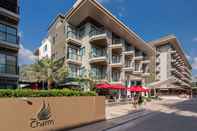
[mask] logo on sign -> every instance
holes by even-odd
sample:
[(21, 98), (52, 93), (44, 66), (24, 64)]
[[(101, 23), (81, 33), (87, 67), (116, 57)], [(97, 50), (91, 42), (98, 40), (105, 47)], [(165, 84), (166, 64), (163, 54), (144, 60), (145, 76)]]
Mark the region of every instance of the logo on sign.
[(47, 105), (44, 100), (42, 106), (40, 110), (37, 114), (36, 118), (32, 118), (31, 120), (30, 127), (33, 128), (43, 127), (51, 125), (55, 125), (53, 124), (55, 123), (53, 119), (51, 119), (51, 109), (49, 103)]

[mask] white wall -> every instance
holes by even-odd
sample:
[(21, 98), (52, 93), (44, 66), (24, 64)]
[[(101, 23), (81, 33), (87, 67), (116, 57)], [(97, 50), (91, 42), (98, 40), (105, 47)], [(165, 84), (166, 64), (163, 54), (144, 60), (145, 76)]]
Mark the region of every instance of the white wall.
[[(51, 58), (51, 45), (50, 38), (47, 38), (43, 40), (42, 43), (42, 44), (39, 49), (39, 60), (45, 58)], [(47, 45), (47, 49), (45, 52), (45, 48)]]

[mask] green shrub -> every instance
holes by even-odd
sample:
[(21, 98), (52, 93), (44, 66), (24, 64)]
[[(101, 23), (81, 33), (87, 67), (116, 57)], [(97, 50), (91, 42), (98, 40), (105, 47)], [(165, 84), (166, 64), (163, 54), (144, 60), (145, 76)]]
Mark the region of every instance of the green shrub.
[(94, 92), (84, 92), (72, 90), (66, 89), (60, 90), (56, 89), (48, 90), (39, 90), (23, 89), (12, 90), (10, 89), (0, 89), (0, 97), (54, 97), (71, 96), (96, 96), (96, 93)]

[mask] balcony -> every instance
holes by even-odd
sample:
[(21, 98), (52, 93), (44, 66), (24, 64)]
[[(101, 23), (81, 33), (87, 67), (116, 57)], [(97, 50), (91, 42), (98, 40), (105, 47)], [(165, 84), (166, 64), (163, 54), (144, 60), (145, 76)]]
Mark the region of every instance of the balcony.
[(129, 72), (133, 71), (134, 69), (134, 63), (133, 65), (132, 61), (125, 61), (125, 66), (123, 68), (124, 71)]
[(90, 77), (96, 80), (107, 80), (107, 74), (105, 69), (103, 70), (104, 69), (92, 68), (89, 75), (90, 75)]
[(112, 66), (110, 67), (122, 67), (122, 65), (121, 56), (112, 56), (112, 60), (110, 65)]
[(112, 73), (111, 79), (111, 83), (120, 83), (121, 81), (121, 74), (120, 70), (112, 70), (112, 71), (111, 75)]
[(150, 74), (149, 72), (145, 72), (141, 74), (143, 75), (142, 76), (146, 77), (151, 75)]
[(121, 39), (113, 39), (112, 43), (113, 44), (109, 46), (113, 49), (122, 49), (123, 47), (123, 43), (125, 42)]
[(149, 58), (148, 57), (144, 57), (143, 61), (141, 62), (144, 64), (149, 64), (150, 62)]
[(91, 52), (93, 53), (90, 53), (89, 63), (103, 63), (101, 62), (107, 63), (108, 60), (107, 57), (106, 53), (101, 53), (103, 54), (98, 53), (100, 54), (95, 53)]
[(161, 69), (160, 66), (157, 66), (156, 68), (156, 72), (160, 72)]
[(78, 35), (77, 34), (77, 33), (73, 31), (69, 31), (68, 33), (67, 31), (67, 35), (66, 42), (68, 43), (72, 43), (76, 45), (81, 46), (81, 42)]
[(91, 30), (89, 34), (90, 40), (91, 43), (95, 42), (102, 43), (106, 43), (107, 41), (107, 33), (103, 30), (92, 30), (92, 32)]
[(140, 64), (135, 64), (135, 71), (134, 69), (133, 73), (138, 75), (143, 73), (142, 66), (141, 68)]
[(143, 73), (143, 71), (141, 70), (135, 70), (134, 69), (133, 74), (139, 75)]
[(82, 56), (81, 56), (77, 54), (69, 53), (68, 56), (67, 61), (66, 59), (67, 63), (69, 63), (81, 65), (82, 63)]
[(174, 50), (170, 50), (169, 52), (172, 54), (178, 53)]
[(125, 45), (125, 51), (124, 49), (123, 54), (128, 55), (133, 55), (134, 57), (135, 51), (133, 47), (129, 45)]
[(143, 60), (143, 53), (142, 52), (138, 52), (137, 54), (136, 52), (134, 59), (137, 60)]
[(160, 58), (157, 58), (156, 60), (156, 64), (160, 64)]

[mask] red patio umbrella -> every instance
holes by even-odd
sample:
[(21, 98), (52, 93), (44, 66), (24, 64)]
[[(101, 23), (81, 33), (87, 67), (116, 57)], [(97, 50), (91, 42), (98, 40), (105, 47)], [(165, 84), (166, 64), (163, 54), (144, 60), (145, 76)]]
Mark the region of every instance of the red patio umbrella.
[(111, 89), (119, 90), (123, 90), (127, 88), (126, 87), (120, 84), (111, 84)]
[(136, 92), (147, 92), (146, 89), (145, 89), (141, 86), (130, 86), (132, 87), (128, 88), (129, 91)]
[(142, 88), (143, 88), (147, 91), (145, 92), (150, 92), (152, 90), (148, 88), (143, 86)]
[(103, 89), (107, 89), (111, 88), (111, 85), (107, 83), (103, 84), (98, 84), (97, 83), (96, 88)]

